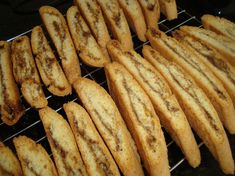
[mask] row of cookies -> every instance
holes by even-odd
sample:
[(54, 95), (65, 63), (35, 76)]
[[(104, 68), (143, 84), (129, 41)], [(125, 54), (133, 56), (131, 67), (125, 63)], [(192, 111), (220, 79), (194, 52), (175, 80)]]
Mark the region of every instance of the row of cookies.
[[(235, 111), (234, 107), (235, 73), (234, 62), (235, 56), (234, 52), (235, 44), (231, 31), (235, 27), (234, 23), (225, 19), (209, 15), (205, 15), (201, 17), (203, 25), (206, 29), (189, 26), (182, 26), (177, 30), (172, 33), (173, 37), (169, 37), (164, 33), (156, 29), (150, 28), (146, 35), (152, 46), (143, 46), (143, 57), (147, 60), (160, 72), (167, 81), (172, 90), (176, 96), (178, 101), (184, 112), (191, 126), (211, 152), (220, 165), (223, 171), (227, 174), (234, 174), (234, 162), (228, 140), (223, 126), (227, 129), (229, 133), (235, 134)], [(207, 29), (214, 29), (213, 32)]]
[[(1, 107), (2, 121), (9, 125), (14, 125), (24, 113), (24, 108), (20, 102), (19, 90), (17, 90), (16, 83), (19, 84), (23, 96), (30, 106), (39, 109), (45, 107), (48, 103), (43, 91), (39, 75), (47, 88), (51, 93), (57, 96), (64, 96), (71, 93), (71, 85), (81, 74), (77, 52), (84, 63), (94, 67), (103, 67), (104, 63), (111, 62), (105, 46), (110, 39), (108, 28), (114, 37), (120, 41), (127, 50), (133, 48), (133, 43), (129, 27), (127, 21), (134, 26), (135, 30), (142, 41), (146, 40), (145, 35), (146, 27), (140, 4), (143, 9), (147, 23), (151, 26), (157, 26), (159, 15), (159, 6), (158, 1), (149, 2), (143, 1), (137, 2), (136, 0), (132, 2), (112, 0), (113, 1), (95, 1), (91, 0), (83, 1), (78, 0), (74, 3), (78, 6), (73, 6), (67, 10), (67, 22), (62, 14), (56, 9), (52, 7), (46, 6), (41, 7), (39, 11), (45, 26), (55, 46), (61, 60), (61, 68), (47, 40), (41, 27), (37, 26), (32, 30), (31, 39), (31, 43), (26, 35), (16, 38), (12, 43), (10, 47), (8, 43), (1, 41), (1, 54), (3, 58), (1, 61), (1, 75), (2, 79), (1, 84), (2, 94)], [(167, 11), (168, 5), (161, 5), (167, 8), (163, 11)], [(7, 67), (2, 66), (6, 61)], [(175, 4), (173, 8), (177, 9)]]

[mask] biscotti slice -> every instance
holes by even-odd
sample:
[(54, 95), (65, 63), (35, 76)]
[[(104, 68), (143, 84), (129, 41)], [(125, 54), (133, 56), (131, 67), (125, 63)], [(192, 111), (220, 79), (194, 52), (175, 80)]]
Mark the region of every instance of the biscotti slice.
[(159, 0), (160, 8), (160, 10), (168, 20), (173, 20), (177, 18), (178, 17), (177, 10), (176, 0)]
[(213, 72), (220, 80), (221, 81), (228, 92), (232, 100), (234, 105), (235, 105), (235, 67), (234, 67), (225, 59), (223, 55), (222, 55), (217, 51), (211, 47), (207, 46), (205, 43), (190, 36), (186, 35), (183, 35), (185, 34), (178, 30), (176, 31), (175, 31), (173, 35), (178, 41), (182, 42), (193, 49), (196, 52), (198, 59), (202, 60)]
[(229, 174), (234, 174), (234, 162), (229, 144), (228, 139), (221, 122), (216, 111), (208, 98), (201, 88), (199, 88), (195, 81), (190, 77), (188, 73), (184, 71), (180, 66), (174, 63), (168, 61), (164, 58), (156, 51), (154, 49), (150, 48), (151, 51), (146, 58), (148, 60), (157, 68), (166, 79), (177, 97), (182, 108), (183, 108), (186, 115), (191, 125), (195, 131), (203, 141), (208, 148), (219, 163), (224, 173)]
[(133, 31), (135, 31), (140, 41), (141, 40), (143, 42), (147, 41), (146, 40), (145, 34), (147, 30), (147, 28), (143, 13), (138, 1), (136, 0), (118, 0), (121, 7), (122, 8), (127, 20), (129, 25)]
[(0, 141), (0, 175), (3, 176), (23, 176), (23, 175), (20, 163), (16, 156), (15, 156), (11, 150), (2, 143)]
[(208, 29), (217, 33), (220, 34), (224, 35), (230, 38), (235, 41), (235, 23), (224, 18), (207, 14), (206, 14), (201, 17), (201, 20), (204, 28)]
[(91, 117), (96, 127), (104, 141), (109, 149), (115, 160), (120, 169), (125, 176), (135, 176), (144, 175), (143, 172), (136, 149), (130, 134), (115, 104), (109, 94), (98, 84), (94, 81), (90, 80), (86, 78), (79, 78), (73, 85), (77, 93), (85, 108)]
[(2, 121), (8, 125), (14, 125), (21, 118), (24, 113), (24, 108), (21, 102), (20, 98), (20, 94), (18, 88), (14, 79), (13, 74), (12, 63), (10, 57), (10, 47), (8, 43), (4, 41), (0, 41), (0, 112)]
[(142, 9), (145, 19), (147, 27), (151, 27), (158, 28), (158, 22), (160, 18), (160, 9), (159, 0), (138, 0)]
[(152, 103), (148, 96), (129, 72), (120, 63), (115, 62), (105, 65), (105, 73), (109, 83), (109, 90), (115, 98), (114, 99), (128, 127), (136, 143), (138, 150), (143, 161), (145, 167), (147, 171), (150, 176), (156, 175), (160, 175), (165, 176), (170, 175), (169, 166), (167, 155), (167, 149), (164, 136), (161, 127), (158, 117), (155, 113)]
[(106, 49), (106, 45), (107, 43), (110, 39), (109, 33), (103, 17), (101, 9), (96, 1), (97, 0), (74, 0), (75, 3), (78, 7), (80, 11), (91, 30), (95, 39), (102, 49), (107, 58), (108, 57), (109, 57), (108, 53)]
[(14, 40), (13, 41), (11, 47), (11, 58), (13, 65), (13, 71), (14, 77), (17, 83), (21, 86), (21, 90), (23, 95), (26, 100), (30, 105), (31, 106), (35, 108), (42, 108), (46, 106), (47, 106), (48, 102), (46, 98), (42, 89), (38, 72), (34, 60), (31, 49), (29, 38), (26, 36), (21, 36)]
[(90, 66), (97, 67), (103, 67), (105, 63), (110, 62), (109, 57), (106, 57), (102, 50), (92, 35), (88, 27), (76, 6), (73, 6), (68, 9), (67, 14), (67, 19), (69, 28), (76, 48), (79, 54), (79, 55), (83, 62)]
[(125, 50), (128, 50), (133, 49), (133, 45), (131, 33), (126, 19), (124, 15), (123, 11), (120, 7), (118, 3), (118, 0), (97, 0), (101, 8), (104, 15), (105, 19), (106, 20), (108, 29), (112, 32), (113, 37), (119, 41), (123, 46)]
[(55, 111), (49, 107), (46, 107), (38, 111), (43, 124), (46, 134), (48, 140), (52, 151), (53, 156), (58, 172), (59, 176), (76, 175), (87, 175), (86, 170), (80, 155), (74, 136), (70, 127), (66, 120), (60, 115)]
[(206, 45), (210, 46), (214, 48), (219, 51), (222, 55), (224, 55), (227, 60), (234, 66), (235, 66), (235, 41), (225, 36), (216, 34), (212, 31), (196, 27), (190, 26), (181, 26), (180, 29), (182, 31), (188, 35), (192, 36), (193, 37), (206, 43)]
[[(181, 149), (189, 163), (193, 167), (197, 167), (200, 163), (201, 159), (200, 156), (200, 152), (191, 129), (183, 111), (182, 110), (176, 98), (172, 92), (165, 79), (161, 75), (153, 66), (134, 51), (130, 51), (126, 52), (122, 51), (120, 44), (116, 41), (108, 42), (108, 50), (112, 59), (122, 64), (127, 69), (143, 88), (150, 98), (152, 102), (156, 112), (160, 119), (161, 123), (166, 130)], [(144, 54), (148, 54), (148, 52), (144, 52)]]
[(42, 176), (56, 176), (58, 175), (55, 167), (54, 164), (46, 151), (40, 144), (36, 144), (36, 142), (29, 138), (25, 136), (18, 136), (13, 139), (13, 142), (16, 149), (17, 155), (21, 163), (22, 168), (24, 176), (29, 176), (33, 175)]
[(72, 90), (71, 86), (68, 81), (62, 69), (57, 61), (55, 56), (49, 44), (48, 43), (46, 38), (41, 27), (37, 26), (33, 28), (31, 35), (31, 42), (33, 54), (35, 55), (36, 64), (42, 79), (42, 80), (49, 91), (53, 94), (59, 96), (64, 96), (70, 94)]
[(77, 143), (80, 152), (88, 173), (90, 175), (104, 176), (108, 175), (119, 176), (120, 174), (118, 168), (109, 151), (95, 127), (90, 117), (83, 107), (82, 107), (76, 103), (72, 102), (70, 102), (63, 105), (65, 111), (68, 118), (69, 122)]
[(40, 15), (45, 26), (56, 48), (62, 62), (62, 66), (66, 76), (70, 84), (72, 84), (81, 74), (80, 66), (77, 54), (67, 26), (65, 19), (61, 13), (55, 8), (50, 6), (42, 6), (39, 10)]
[(177, 63), (189, 74), (190, 74), (201, 88), (206, 92), (208, 97), (211, 101), (218, 113), (221, 120), (230, 133), (233, 134), (235, 133), (235, 112), (233, 104), (231, 99), (227, 92), (220, 81), (213, 73), (194, 53), (190, 48), (182, 44), (175, 39), (166, 35), (162, 32), (155, 29), (150, 29), (147, 33), (147, 37), (150, 41), (153, 48), (160, 52), (164, 57)]

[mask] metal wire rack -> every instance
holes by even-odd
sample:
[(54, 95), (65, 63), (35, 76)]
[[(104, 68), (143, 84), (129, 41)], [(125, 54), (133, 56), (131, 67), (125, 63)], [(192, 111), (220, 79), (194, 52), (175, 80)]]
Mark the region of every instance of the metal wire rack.
[[(25, 135), (29, 137), (42, 145), (47, 151), (51, 155), (50, 147), (45, 134), (42, 123), (40, 119), (37, 111), (29, 106), (25, 100), (21, 97), (24, 105), (26, 109), (25, 115), (21, 118), (19, 122), (13, 126), (8, 126), (0, 120), (0, 141), (2, 141), (14, 151), (15, 151), (12, 141), (13, 138), (20, 135)], [(201, 22), (194, 16), (189, 13), (185, 10), (178, 7), (178, 19), (173, 21), (167, 21), (162, 15), (159, 22), (159, 29), (169, 34), (174, 30), (183, 25), (189, 25), (201, 27)], [(166, 132), (165, 131), (165, 136), (167, 144), (168, 150), (170, 169), (172, 175), (178, 175), (179, 172), (182, 173), (181, 170), (183, 169), (179, 169), (180, 166), (190, 168), (191, 172), (186, 173), (186, 175), (193, 175), (194, 170), (187, 163), (182, 153)], [(63, 104), (70, 101), (75, 101), (79, 103), (76, 93), (73, 91), (71, 95), (64, 97), (59, 97), (55, 96), (48, 92), (45, 86), (43, 86), (44, 92), (48, 100), (48, 106), (52, 108), (65, 117), (66, 117), (64, 112), (62, 108)], [(103, 68), (93, 68), (88, 66), (81, 62), (80, 61), (82, 76), (94, 80), (102, 86), (108, 91), (107, 87), (106, 80)], [(141, 54), (142, 46), (149, 43), (149, 41), (144, 43), (138, 40), (137, 36), (133, 32), (132, 37), (134, 43), (134, 47), (137, 52)], [(9, 42), (20, 36), (25, 35), (30, 35), (31, 29), (19, 35), (14, 37), (7, 40)], [(198, 142), (200, 148), (203, 144), (199, 139)], [(217, 170), (219, 173), (215, 175), (223, 175), (219, 169)], [(217, 163), (212, 159), (214, 163), (213, 164)], [(206, 151), (204, 152), (210, 153)]]

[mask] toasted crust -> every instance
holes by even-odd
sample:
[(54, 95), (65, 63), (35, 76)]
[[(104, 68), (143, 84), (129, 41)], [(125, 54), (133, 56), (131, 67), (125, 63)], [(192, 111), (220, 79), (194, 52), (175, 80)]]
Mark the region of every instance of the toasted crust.
[(58, 172), (59, 175), (69, 175), (73, 174), (78, 175), (87, 175), (85, 168), (75, 141), (75, 139), (71, 129), (66, 121), (62, 116), (57, 113), (52, 109), (48, 107), (46, 107), (38, 111), (43, 124), (53, 155), (54, 159)]
[(157, 0), (138, 0), (142, 9), (145, 19), (147, 26), (150, 27), (158, 28), (158, 22), (160, 18), (160, 8), (159, 1)]
[(12, 65), (10, 57), (10, 48), (8, 43), (4, 41), (0, 41), (0, 108), (1, 118), (5, 124), (9, 125), (13, 125), (21, 118), (24, 113), (24, 108), (22, 104), (21, 105), (20, 95), (19, 91), (14, 79), (13, 74)]
[(173, 20), (177, 18), (178, 16), (177, 12), (177, 8), (176, 1), (174, 0), (159, 0), (160, 8), (160, 10), (165, 16), (168, 20)]
[[(161, 123), (184, 153), (187, 159), (191, 166), (196, 167), (200, 164), (200, 152), (188, 122), (186, 118), (184, 113), (179, 105), (177, 100), (171, 90), (166, 81), (161, 75), (153, 66), (134, 51), (123, 52), (119, 43), (114, 41), (108, 43), (108, 50), (112, 59), (122, 64), (132, 75), (138, 82), (149, 96), (160, 119)], [(145, 47), (145, 49), (143, 53), (145, 57), (149, 56), (149, 50)]]
[(133, 45), (131, 33), (126, 19), (124, 15), (123, 11), (120, 7), (117, 0), (98, 0), (98, 2), (101, 8), (104, 15), (105, 19), (106, 20), (108, 29), (112, 32), (113, 37), (119, 41), (124, 47), (125, 50), (128, 50), (133, 49)]
[(192, 37), (187, 35), (183, 35), (185, 34), (178, 30), (176, 31), (175, 31), (173, 35), (178, 41), (182, 42), (192, 49), (197, 53), (197, 57), (207, 65), (223, 84), (226, 89), (228, 92), (232, 100), (234, 105), (235, 105), (235, 67), (234, 67), (225, 59), (223, 55), (222, 55), (217, 51), (213, 48), (208, 46), (203, 42)]
[(195, 38), (204, 42), (205, 42), (205, 44), (214, 48), (223, 55), (224, 55), (228, 62), (234, 66), (235, 66), (235, 41), (225, 36), (221, 35), (219, 35), (211, 31), (204, 29), (196, 27), (190, 26), (181, 26), (180, 29), (183, 32)]
[(155, 112), (152, 104), (148, 96), (132, 76), (125, 68), (125, 67), (116, 62), (115, 62), (105, 65), (105, 73), (110, 85), (110, 91), (115, 97), (116, 103), (136, 143), (138, 150), (149, 175), (160, 175), (165, 176), (170, 175), (168, 160), (167, 155), (167, 149), (164, 136), (161, 127), (159, 120)]
[(143, 173), (136, 149), (132, 142), (132, 139), (116, 106), (112, 99), (106, 91), (99, 85), (95, 82), (86, 78), (80, 78), (74, 83), (74, 87), (86, 110), (87, 110), (100, 134), (108, 147), (120, 169), (124, 175), (128, 175), (132, 176), (143, 175)]
[(235, 41), (235, 23), (224, 18), (207, 14), (206, 14), (201, 17), (201, 20), (204, 28), (208, 29), (222, 35), (226, 36)]
[(158, 31), (154, 29), (150, 29), (147, 33), (147, 36), (153, 48), (160, 52), (164, 57), (177, 63), (186, 70), (188, 74), (192, 76), (200, 87), (206, 92), (208, 97), (211, 101), (218, 113), (220, 118), (224, 125), (232, 135), (235, 133), (235, 112), (233, 104), (231, 99), (227, 92), (223, 86), (223, 85), (210, 69), (207, 68), (205, 64), (201, 61), (193, 51), (193, 50), (186, 46), (180, 43), (175, 39), (171, 37), (166, 36), (163, 32)]
[(20, 163), (17, 158), (9, 148), (4, 145), (4, 144), (0, 142), (0, 175), (5, 176), (23, 176), (23, 175), (21, 168)]
[(40, 144), (36, 144), (33, 140), (25, 136), (18, 136), (20, 137), (15, 137), (13, 140), (17, 153), (18, 156), (21, 163), (22, 169), (25, 176), (38, 175), (45, 176), (43, 175), (52, 176), (56, 176), (58, 175), (55, 167), (54, 164), (46, 151)]
[(145, 34), (147, 30), (147, 27), (145, 21), (144, 16), (142, 12), (141, 8), (137, 0), (118, 0), (120, 5), (122, 8), (127, 20), (129, 25), (133, 31), (135, 31), (139, 39), (140, 40), (144, 42), (146, 39)]
[(146, 57), (161, 73), (165, 77), (172, 89), (176, 95), (191, 125), (209, 149), (213, 155), (218, 161), (223, 171), (227, 174), (234, 174), (234, 163), (231, 151), (227, 137), (221, 122), (216, 111), (208, 98), (201, 88), (199, 88), (195, 81), (190, 77), (188, 73), (184, 71), (181, 67), (174, 63), (168, 61), (164, 58), (157, 52), (152, 49), (151, 57)]
[(13, 41), (11, 47), (12, 55), (11, 53), (11, 58), (13, 65), (13, 72), (16, 82), (21, 85), (21, 90), (24, 97), (29, 104), (33, 107), (38, 108), (42, 108), (46, 106), (47, 106), (47, 100), (42, 89), (39, 76), (34, 60), (31, 49), (29, 38), (26, 36), (21, 36)]
[(74, 2), (78, 7), (80, 11), (91, 30), (97, 42), (101, 47), (107, 58), (108, 57), (109, 57), (108, 53), (106, 49), (106, 45), (110, 38), (107, 27), (104, 20), (101, 9), (96, 1), (97, 0), (75, 0)]
[(45, 85), (50, 92), (55, 95), (60, 96), (64, 96), (70, 94), (72, 90), (71, 86), (68, 81), (64, 74), (62, 69), (57, 61), (55, 56), (49, 44), (48, 43), (46, 38), (41, 27), (37, 26), (33, 28), (31, 35), (31, 42), (33, 54), (35, 55), (36, 64), (42, 79)]
[(83, 107), (82, 107), (76, 103), (72, 102), (70, 102), (63, 105), (65, 111), (77, 142), (79, 150), (80, 150), (82, 158), (86, 167), (87, 171), (89, 175), (95, 175), (99, 176), (112, 175), (116, 176), (120, 175), (117, 166), (110, 153), (108, 149), (105, 145), (102, 139), (96, 129), (90, 117)]
[(65, 20), (63, 16), (56, 8), (49, 6), (42, 6), (39, 10), (40, 15), (45, 26), (55, 46), (60, 57), (62, 62), (62, 66), (66, 76), (70, 84), (72, 84), (79, 76), (80, 78), (81, 72), (78, 57), (72, 40)]
[(68, 9), (66, 17), (67, 17), (68, 25), (76, 48), (83, 62), (90, 66), (97, 67), (103, 67), (105, 63), (110, 62), (109, 57), (106, 57), (102, 50), (93, 37), (88, 27), (76, 6), (73, 6)]

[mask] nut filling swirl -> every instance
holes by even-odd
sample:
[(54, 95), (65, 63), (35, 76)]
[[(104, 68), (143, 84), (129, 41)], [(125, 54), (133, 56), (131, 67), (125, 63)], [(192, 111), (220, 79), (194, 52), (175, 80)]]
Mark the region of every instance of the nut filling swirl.
[[(204, 101), (198, 95), (194, 85), (191, 80), (185, 77), (182, 72), (178, 68), (171, 64), (167, 65), (164, 65), (164, 68), (166, 68), (174, 81), (186, 92), (190, 95), (201, 109), (206, 117), (212, 129), (214, 129), (217, 133), (218, 134), (222, 134), (221, 130), (217, 124), (215, 119), (214, 118), (205, 106), (202, 105), (202, 101)], [(161, 63), (162, 65), (164, 64), (162, 63)]]
[(33, 174), (33, 175), (37, 176), (41, 176), (41, 174), (36, 171), (32, 163), (26, 158), (22, 158), (23, 162), (27, 165), (27, 167)]
[(99, 26), (98, 28), (99, 24), (100, 20), (99, 21), (100, 12), (97, 8), (96, 10), (92, 5), (91, 6), (89, 2), (86, 2), (87, 9), (89, 10), (90, 14), (92, 14), (92, 18), (93, 20), (92, 22), (94, 26), (96, 33), (95, 31), (95, 35), (96, 35), (98, 42), (101, 37), (102, 39), (102, 37), (99, 32)]
[(71, 157), (72, 161), (73, 159), (76, 164), (78, 162), (76, 157), (74, 156), (68, 156), (70, 155), (60, 144), (60, 142), (56, 141), (58, 140), (53, 137), (53, 130), (51, 126), (48, 131), (48, 132), (50, 136), (51, 142), (52, 140), (53, 145), (58, 153), (60, 154), (61, 160), (62, 161), (67, 174), (70, 175), (82, 175), (83, 172), (82, 172), (81, 168), (79, 168), (75, 170), (70, 164), (70, 162), (66, 162), (67, 158), (70, 157)]
[[(102, 103), (97, 102), (95, 103), (91, 97), (87, 94), (86, 95), (87, 99), (90, 105), (90, 107), (94, 107), (96, 103), (100, 104), (99, 109), (97, 109), (93, 108), (92, 110), (99, 119), (99, 120), (102, 124), (105, 129), (109, 134), (110, 135), (114, 138), (115, 146), (115, 150), (121, 152), (119, 151), (123, 151), (122, 146), (122, 142), (119, 136), (118, 135), (118, 130), (120, 130), (113, 127), (111, 126), (116, 124), (116, 118), (114, 113), (109, 111), (109, 109), (101, 104)], [(109, 121), (108, 121), (104, 119), (108, 117), (109, 119)], [(112, 122), (109, 122), (110, 121)]]
[[(212, 50), (204, 44), (201, 42), (197, 41), (197, 45), (195, 45), (191, 42), (193, 41), (186, 41), (187, 43), (203, 56), (215, 67), (225, 74), (228, 79), (235, 85), (235, 75), (233, 75), (228, 64), (224, 62), (221, 58), (215, 55), (213, 50)], [(200, 47), (197, 47), (198, 46)]]
[(77, 11), (74, 15), (74, 18), (73, 23), (76, 29), (77, 34), (80, 34), (80, 32), (83, 37), (83, 42), (82, 42), (79, 44), (83, 46), (80, 47), (85, 47), (88, 43), (88, 39), (91, 35), (90, 31), (84, 29), (83, 25), (82, 24), (81, 14)]
[[(3, 72), (3, 66), (1, 62), (0, 65), (0, 85), (1, 83), (0, 90), (0, 94), (2, 97), (0, 98), (1, 100), (0, 109), (7, 112), (10, 115), (4, 116), (10, 120), (13, 120), (15, 116), (16, 116), (22, 112), (23, 110), (23, 106), (22, 108), (20, 100), (14, 100), (14, 102), (13, 102), (8, 98), (10, 98), (7, 89), (7, 82)], [(0, 62), (3, 60), (2, 52), (5, 52), (1, 50), (4, 50), (4, 46), (0, 46)], [(2, 112), (2, 116), (4, 113), (5, 112)]]
[(151, 111), (143, 100), (135, 91), (132, 86), (129, 85), (128, 82), (121, 71), (117, 70), (115, 70), (115, 73), (118, 74), (121, 79), (122, 85), (122, 86), (125, 90), (127, 93), (128, 98), (131, 106), (131, 108), (135, 115), (138, 122), (138, 125), (142, 127), (145, 131), (147, 135), (146, 139), (145, 139), (147, 143), (149, 148), (154, 152), (156, 152), (156, 149), (158, 145), (158, 142), (156, 138), (153, 134), (156, 134), (156, 127), (155, 127), (153, 119), (155, 118)]
[[(2, 66), (2, 64), (0, 64), (0, 81), (1, 85), (0, 92), (1, 90), (0, 94), (2, 97), (1, 96), (2, 101), (0, 107), (2, 109), (7, 112), (11, 116), (5, 116), (8, 118), (13, 119), (15, 115), (17, 112), (15, 108), (14, 109), (14, 104), (13, 106), (10, 100), (9, 102), (9, 96), (6, 90), (6, 80), (4, 78)], [(2, 55), (0, 51), (0, 62), (2, 59)]]
[[(208, 34), (209, 33), (200, 32), (198, 33), (207, 39), (205, 40), (211, 40), (215, 43), (219, 43), (218, 39), (217, 41), (216, 38), (212, 38), (214, 37)], [(224, 46), (226, 46), (226, 48), (228, 48), (231, 52), (235, 53), (235, 49), (229, 45), (231, 45), (231, 41), (233, 40), (224, 40), (222, 41)]]
[(94, 53), (90, 51), (92, 50), (87, 49), (89, 45), (89, 38), (90, 40), (92, 36), (90, 31), (89, 30), (85, 30), (83, 26), (83, 23), (81, 14), (77, 11), (74, 16), (73, 24), (76, 30), (76, 33), (80, 35), (81, 37), (78, 39), (82, 42), (79, 42), (79, 46), (81, 51), (84, 50), (86, 51), (89, 57), (95, 60), (101, 60), (101, 58), (100, 58), (93, 54)]
[[(228, 99), (227, 98), (224, 94), (219, 88), (208, 75), (205, 74), (201, 68), (200, 65), (199, 66), (195, 60), (194, 61), (190, 54), (186, 53), (183, 49), (179, 49), (179, 47), (173, 47), (171, 42), (174, 42), (174, 45), (178, 46), (178, 44), (174, 41), (166, 40), (162, 39), (161, 41), (165, 43), (164, 44), (181, 58), (188, 64), (198, 71), (205, 78), (206, 78), (216, 92), (219, 97), (224, 100)], [(181, 53), (182, 51), (183, 53), (183, 54)]]
[(113, 174), (110, 168), (110, 163), (109, 163), (105, 153), (104, 152), (100, 147), (98, 141), (97, 141), (93, 139), (87, 134), (86, 129), (86, 125), (83, 121), (79, 121), (75, 120), (75, 115), (72, 111), (74, 121), (76, 133), (86, 142), (87, 146), (95, 159), (97, 167), (102, 169), (103, 172), (108, 176), (112, 176)]
[(46, 13), (47, 15), (55, 17), (54, 18), (54, 20), (52, 22), (52, 26), (54, 30), (54, 32), (57, 34), (55, 34), (58, 38), (60, 41), (60, 56), (61, 54), (60, 58), (62, 59), (65, 59), (66, 60), (65, 54), (64, 51), (65, 45), (66, 35), (65, 26), (62, 26), (64, 25), (60, 22), (60, 18), (58, 14), (50, 13)]
[(13, 49), (15, 49), (14, 60), (14, 66), (13, 64), (14, 71), (19, 77), (19, 82), (21, 85), (24, 81), (25, 80), (31, 79), (36, 82), (37, 82), (35, 70), (33, 64), (32, 66), (32, 62), (28, 61), (27, 57), (31, 57), (30, 53), (31, 52), (26, 49), (16, 48)]
[(62, 91), (65, 90), (65, 87), (60, 85), (58, 85), (57, 81), (52, 77), (54, 77), (53, 73), (53, 69), (54, 69), (60, 72), (60, 69), (58, 64), (56, 58), (48, 56), (48, 53), (52, 52), (46, 48), (45, 45), (46, 45), (45, 40), (46, 40), (41, 31), (38, 34), (38, 49), (37, 47), (38, 52), (35, 59), (38, 60), (45, 74), (50, 81), (50, 84), (46, 86), (48, 87), (52, 85), (53, 85), (58, 88), (58, 89)]
[(111, 1), (107, 3), (105, 3), (106, 10), (107, 9), (111, 14), (112, 12), (112, 18), (114, 21), (117, 27), (118, 26), (120, 29), (121, 27), (121, 17), (120, 10), (117, 8), (118, 4), (117, 4), (112, 1)]
[[(131, 58), (132, 63), (134, 64), (136, 69), (138, 70), (138, 74), (145, 83), (150, 87), (152, 91), (159, 95), (159, 96), (163, 101), (168, 110), (172, 113), (178, 112), (179, 110), (179, 108), (174, 106), (170, 101), (167, 101), (167, 98), (172, 95), (171, 94), (166, 87), (165, 83), (159, 78), (155, 75), (151, 69), (145, 67), (142, 63), (137, 60), (131, 52), (125, 52), (125, 55), (130, 58)], [(154, 79), (154, 82), (150, 81), (147, 79), (146, 78), (146, 74), (151, 75), (151, 78)], [(163, 91), (164, 90), (166, 91)]]

